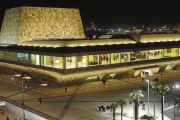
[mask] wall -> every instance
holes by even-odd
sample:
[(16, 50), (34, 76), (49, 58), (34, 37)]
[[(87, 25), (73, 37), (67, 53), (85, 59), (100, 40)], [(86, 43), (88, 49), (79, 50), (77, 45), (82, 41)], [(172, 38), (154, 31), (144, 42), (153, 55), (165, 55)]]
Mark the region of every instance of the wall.
[(7, 44), (17, 44), (18, 42), (18, 38), (20, 26), (21, 14), (22, 8), (20, 7), (16, 8), (14, 8), (8, 9), (6, 10), (3, 22), (1, 29), (0, 38), (0, 43)]
[[(5, 104), (4, 108), (6, 109), (16, 116), (20, 118), (23, 118), (23, 109), (14, 105), (7, 102), (5, 102)], [(48, 120), (37, 115), (25, 110), (25, 118), (29, 120)]]
[(5, 14), (3, 23), (0, 36), (0, 43), (9, 44), (19, 44), (23, 42), (28, 41), (35, 39), (50, 38), (65, 38), (70, 37), (81, 38), (85, 38), (83, 27), (81, 20), (80, 14), (78, 9), (61, 8), (57, 8), (37, 7), (18, 7), (20, 8), (15, 8), (7, 9)]

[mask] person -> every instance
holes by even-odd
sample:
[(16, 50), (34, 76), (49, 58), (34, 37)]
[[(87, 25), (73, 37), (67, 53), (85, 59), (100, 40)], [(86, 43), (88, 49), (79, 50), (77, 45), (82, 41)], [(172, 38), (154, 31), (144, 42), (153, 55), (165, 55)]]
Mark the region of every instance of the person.
[(65, 88), (65, 95), (67, 92), (67, 88)]
[(41, 96), (39, 99), (40, 105), (41, 105), (42, 100)]
[(143, 103), (142, 106), (142, 110), (145, 110), (145, 103)]
[(7, 120), (9, 120), (9, 116), (7, 116)]
[(142, 82), (144, 80), (143, 76), (142, 78)]
[(101, 111), (101, 105), (98, 106), (100, 113)]
[(162, 74), (161, 72), (161, 76), (162, 78)]
[(105, 105), (103, 103), (103, 108), (102, 108), (105, 113)]

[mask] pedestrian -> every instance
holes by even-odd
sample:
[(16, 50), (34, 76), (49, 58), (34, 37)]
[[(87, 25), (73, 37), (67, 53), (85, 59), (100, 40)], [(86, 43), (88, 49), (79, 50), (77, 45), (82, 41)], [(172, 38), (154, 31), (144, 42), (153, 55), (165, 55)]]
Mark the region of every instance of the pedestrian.
[(100, 113), (101, 111), (101, 105), (98, 106)]
[(65, 95), (67, 92), (67, 88), (65, 88)]
[(142, 78), (142, 82), (144, 80), (143, 76)]
[(161, 76), (162, 78), (162, 74), (161, 72)]
[(142, 106), (142, 110), (145, 110), (145, 103), (143, 103)]
[(105, 105), (103, 105), (103, 110), (105, 113)]
[(101, 108), (104, 112), (104, 106), (102, 102), (101, 107)]
[(9, 116), (7, 116), (7, 120), (9, 120)]
[(41, 106), (42, 99), (40, 96), (39, 101), (39, 102)]

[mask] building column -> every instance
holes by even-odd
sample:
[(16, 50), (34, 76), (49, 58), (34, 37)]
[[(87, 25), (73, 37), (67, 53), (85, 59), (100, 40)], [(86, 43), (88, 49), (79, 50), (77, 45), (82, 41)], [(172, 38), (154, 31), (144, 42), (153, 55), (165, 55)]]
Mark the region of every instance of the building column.
[(55, 64), (56, 60), (55, 62), (55, 56), (53, 56), (53, 68), (55, 68)]
[(66, 69), (66, 57), (63, 57), (63, 68)]
[(87, 67), (89, 67), (89, 55), (87, 55)]
[(121, 53), (119, 53), (119, 63), (122, 63), (121, 58)]
[(75, 68), (78, 68), (78, 56), (75, 56), (76, 58)]
[(39, 55), (39, 64), (41, 67), (41, 55)]
[(149, 60), (149, 50), (146, 51), (146, 57), (147, 55), (146, 60)]

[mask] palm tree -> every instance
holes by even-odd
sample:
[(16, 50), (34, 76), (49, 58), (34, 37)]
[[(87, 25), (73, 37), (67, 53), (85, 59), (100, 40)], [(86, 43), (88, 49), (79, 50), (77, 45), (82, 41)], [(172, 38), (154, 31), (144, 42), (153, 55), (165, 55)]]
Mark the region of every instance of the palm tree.
[(142, 115), (140, 119), (142, 120), (146, 119), (147, 120), (156, 120), (152, 117), (154, 116), (143, 115), (143, 117)]
[(151, 86), (153, 90), (153, 94), (154, 98), (153, 101), (154, 99), (154, 118), (155, 116), (155, 99), (156, 101), (155, 92), (156, 88), (158, 84), (157, 81), (150, 81)]
[(119, 105), (113, 103), (111, 104), (106, 107), (106, 109), (110, 110), (111, 113), (113, 110), (113, 120), (115, 120), (115, 113), (116, 109), (118, 106)]
[(158, 93), (161, 97), (161, 102), (162, 116), (162, 120), (164, 120), (164, 96), (170, 89), (168, 85), (169, 84), (165, 84), (163, 85), (159, 84), (157, 87), (158, 91)]
[(133, 99), (134, 107), (134, 112), (135, 110), (134, 117), (135, 115), (135, 120), (138, 120), (139, 114), (139, 97), (144, 97), (144, 95), (143, 95), (141, 90), (134, 90), (133, 92), (129, 94), (129, 97)]
[(118, 104), (121, 108), (121, 120), (123, 120), (123, 108), (124, 106), (129, 104), (129, 101), (127, 99), (123, 99), (121, 101), (120, 99), (117, 103), (117, 106)]

